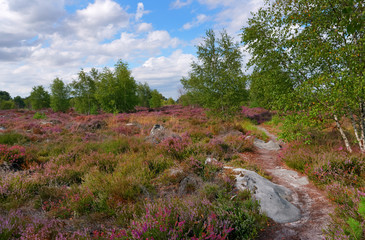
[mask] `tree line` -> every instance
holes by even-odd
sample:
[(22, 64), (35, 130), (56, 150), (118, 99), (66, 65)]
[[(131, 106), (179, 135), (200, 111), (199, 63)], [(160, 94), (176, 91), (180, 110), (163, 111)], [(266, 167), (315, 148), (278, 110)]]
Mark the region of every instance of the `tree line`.
[(51, 107), (54, 112), (66, 112), (72, 107), (78, 112), (84, 114), (96, 114), (101, 110), (112, 113), (121, 112), (127, 112), (132, 110), (137, 106), (152, 108), (175, 104), (175, 101), (171, 98), (167, 99), (156, 89), (152, 90), (147, 83), (137, 83), (131, 74), (131, 72), (128, 68), (128, 64), (120, 60), (117, 63), (113, 71), (106, 67), (100, 73), (97, 69), (93, 68), (88, 72), (81, 70), (78, 74), (78, 79), (67, 85), (59, 78), (54, 79), (50, 86), (50, 93), (41, 85), (33, 87), (29, 97), (23, 99), (19, 96), (12, 99), (7, 91), (0, 91), (0, 109), (24, 108), (26, 107), (35, 110)]

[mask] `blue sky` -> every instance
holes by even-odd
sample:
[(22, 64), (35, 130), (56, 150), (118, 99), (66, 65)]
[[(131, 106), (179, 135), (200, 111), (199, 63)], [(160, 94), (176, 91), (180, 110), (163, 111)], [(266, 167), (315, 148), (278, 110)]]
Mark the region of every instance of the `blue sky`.
[(160, 1), (109, 0), (0, 0), (0, 90), (7, 91), (14, 97), (18, 95), (24, 97), (28, 96), (33, 86), (42, 85), (48, 88), (54, 78), (59, 77), (67, 83), (72, 82), (82, 67), (87, 71), (92, 67), (101, 69), (106, 66), (112, 68), (119, 58), (129, 63), (132, 74), (137, 82), (146, 82), (153, 88), (157, 89), (167, 97), (178, 98), (180, 85), (179, 80), (189, 72), (191, 63), (195, 58), (195, 45), (199, 44), (207, 29), (211, 28), (217, 31), (226, 29), (230, 35), (239, 40), (240, 29), (245, 25), (251, 11), (255, 11), (263, 5), (263, 0), (167, 0)]

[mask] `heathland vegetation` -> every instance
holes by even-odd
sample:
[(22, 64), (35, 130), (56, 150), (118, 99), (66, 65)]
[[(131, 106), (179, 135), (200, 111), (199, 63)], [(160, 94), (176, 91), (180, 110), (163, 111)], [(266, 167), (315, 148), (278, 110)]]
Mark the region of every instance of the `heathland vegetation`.
[[(266, 172), (249, 159), (255, 155), (254, 137), (267, 141), (269, 137), (254, 125), (259, 124), (278, 136), (284, 143), (278, 157), (289, 167), (305, 175), (319, 188), (323, 190), (335, 208), (324, 234), (326, 239), (363, 239), (365, 235), (365, 72), (364, 44), (365, 2), (357, 0), (290, 0), (286, 1), (269, 1), (249, 19), (248, 25), (242, 29), (241, 42), (237, 43), (224, 31), (217, 33), (209, 29), (197, 49), (197, 61), (192, 63), (190, 73), (181, 79), (184, 91), (177, 101), (165, 98), (160, 92), (134, 80), (126, 62), (118, 61), (113, 69), (81, 71), (71, 84), (66, 84), (59, 78), (54, 79), (48, 92), (44, 86), (34, 86), (29, 97), (11, 97), (6, 91), (0, 91), (0, 195), (0, 239), (253, 239), (271, 223), (259, 210), (259, 203), (252, 198), (249, 191), (237, 192), (234, 176), (223, 165), (247, 168), (270, 178)], [(250, 53), (249, 74), (244, 75), (242, 62), (243, 50)], [(157, 134), (150, 129), (154, 128), (159, 129)]]

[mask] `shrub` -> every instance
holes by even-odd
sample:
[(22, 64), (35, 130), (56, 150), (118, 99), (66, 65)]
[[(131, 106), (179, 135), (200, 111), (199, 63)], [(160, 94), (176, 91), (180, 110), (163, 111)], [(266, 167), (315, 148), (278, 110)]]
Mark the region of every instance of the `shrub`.
[(33, 119), (46, 119), (47, 117), (45, 114), (45, 113), (36, 112), (33, 116)]
[(26, 163), (27, 157), (26, 151), (24, 147), (20, 146), (14, 146), (10, 147), (6, 145), (0, 145), (0, 161), (9, 163), (12, 167), (16, 169), (20, 169), (23, 168)]
[(160, 144), (165, 151), (175, 158), (179, 160), (186, 158), (189, 152), (189, 146), (192, 142), (190, 137), (188, 134), (184, 134), (180, 137), (182, 138), (174, 137), (170, 137), (163, 140)]
[(14, 132), (6, 132), (2, 134), (0, 134), (0, 144), (5, 144), (12, 145), (17, 143), (21, 143), (27, 141), (27, 137), (24, 136), (18, 133)]
[(244, 106), (242, 108), (242, 112), (243, 116), (248, 118), (260, 124), (267, 121), (270, 121), (272, 116), (272, 113), (269, 111), (263, 108), (251, 108)]

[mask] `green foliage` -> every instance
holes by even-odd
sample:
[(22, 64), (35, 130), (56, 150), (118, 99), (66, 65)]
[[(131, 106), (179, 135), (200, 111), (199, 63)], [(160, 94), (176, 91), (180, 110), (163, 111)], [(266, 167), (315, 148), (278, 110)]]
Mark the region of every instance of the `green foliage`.
[(161, 107), (163, 102), (163, 98), (164, 98), (162, 94), (160, 93), (155, 89), (151, 92), (151, 99), (149, 100), (149, 104), (151, 108), (156, 108)]
[(11, 100), (0, 100), (0, 110), (6, 110), (15, 108), (15, 105), (13, 101)]
[(220, 33), (220, 37), (217, 39), (213, 30), (208, 30), (204, 38), (204, 42), (197, 47), (197, 53), (198, 61), (192, 63), (192, 70), (187, 77), (182, 78), (181, 82), (187, 92), (189, 97), (193, 102), (222, 113), (227, 112), (232, 112), (238, 109), (247, 98), (246, 82), (246, 78), (243, 74), (241, 61), (242, 55), (238, 44), (234, 43), (232, 38), (224, 31)]
[(172, 105), (176, 104), (176, 103), (173, 98), (169, 97), (171, 98), (167, 98), (169, 99), (163, 101), (163, 105), (168, 106), (168, 105)]
[(18, 108), (24, 108), (26, 105), (23, 98), (19, 97), (21, 96), (16, 96), (14, 99), (14, 103), (17, 109)]
[(138, 82), (137, 87), (138, 105), (142, 107), (146, 107), (149, 108), (150, 106), (150, 100), (152, 96), (152, 91), (148, 84), (147, 83), (141, 84), (143, 83), (139, 83)]
[(347, 221), (348, 226), (349, 224), (349, 232), (352, 237), (356, 240), (360, 240), (362, 238), (363, 232), (360, 222), (352, 218), (350, 218)]
[(362, 225), (361, 222), (365, 221), (365, 197), (362, 197), (359, 204), (358, 211), (359, 216), (360, 214), (361, 221), (359, 221), (351, 217), (349, 218), (348, 219), (346, 222), (349, 226), (348, 230), (347, 230), (349, 234), (353, 239), (358, 240), (362, 239), (364, 230)]
[[(293, 87), (289, 77), (286, 73), (280, 71), (280, 70), (271, 68), (259, 71), (258, 66), (255, 66), (253, 73), (250, 75), (248, 77), (250, 83), (249, 96), (251, 103), (251, 107), (262, 107), (268, 109), (273, 109), (278, 108), (280, 102), (285, 96), (285, 94), (293, 90)], [(279, 65), (273, 64), (275, 68)]]
[(70, 89), (63, 81), (58, 78), (56, 78), (51, 85), (51, 92), (50, 105), (53, 111), (58, 112), (58, 111), (65, 112), (69, 109), (70, 105), (69, 99)]
[(98, 109), (99, 109), (99, 105), (95, 97), (97, 83), (100, 79), (100, 75), (98, 71), (93, 67), (89, 73), (87, 73), (83, 70), (80, 71), (78, 75), (78, 81), (73, 81), (71, 85), (72, 89), (71, 93), (73, 97), (72, 101), (77, 112), (85, 114), (96, 114)]
[(30, 95), (30, 99), (31, 105), (34, 110), (38, 110), (43, 108), (47, 108), (50, 107), (50, 96), (48, 92), (46, 91), (45, 90), (43, 86), (36, 86), (34, 87), (33, 87)]
[(245, 119), (245, 120), (235, 123), (239, 126), (246, 132), (250, 132), (250, 134), (262, 140), (266, 141), (270, 140), (270, 139), (266, 133), (257, 128), (253, 122), (248, 119)]
[(5, 91), (0, 91), (0, 101), (3, 101), (1, 100), (6, 101), (12, 100), (11, 99), (11, 97), (9, 93)]
[(129, 144), (128, 139), (124, 138), (121, 138), (117, 139), (108, 141), (104, 141), (103, 143), (99, 145), (99, 149), (106, 153), (112, 153), (114, 154), (123, 153), (127, 152), (130, 148)]
[(267, 218), (264, 216), (259, 214), (259, 203), (250, 197), (250, 192), (247, 190), (238, 193), (235, 200), (231, 201), (225, 196), (220, 196), (218, 200), (219, 204), (215, 207), (218, 209), (216, 209), (221, 218), (232, 222), (232, 226), (235, 230), (230, 233), (228, 237), (230, 239), (253, 239), (257, 236), (260, 231), (260, 229), (266, 221)]
[[(363, 46), (365, 29), (360, 27), (364, 9), (364, 5), (359, 1), (326, 0), (319, 2), (313, 0), (285, 1), (267, 2), (265, 7), (260, 9), (248, 22), (248, 27), (243, 27), (242, 41), (252, 56), (248, 66), (254, 66), (252, 77), (252, 100), (263, 105), (283, 110), (289, 110), (291, 114), (297, 114), (300, 122), (304, 124), (317, 124), (318, 122), (335, 121), (339, 124), (342, 116), (350, 116), (353, 120), (354, 131), (365, 128), (362, 120), (365, 112), (364, 104), (365, 94), (364, 88), (365, 84), (365, 66)], [(360, 145), (363, 139), (358, 139), (361, 150), (365, 152), (365, 147)]]
[(15, 105), (11, 98), (10, 94), (8, 92), (4, 91), (0, 91), (0, 110), (6, 110), (15, 108)]
[(33, 119), (46, 119), (47, 117), (45, 113), (37, 112), (33, 115)]
[(18, 143), (22, 143), (28, 140), (27, 139), (25, 136), (24, 136), (18, 133), (14, 132), (6, 132), (2, 134), (0, 134), (0, 144), (2, 144), (13, 145)]
[(113, 113), (122, 112), (126, 112), (132, 110), (137, 105), (138, 101), (137, 94), (136, 96), (137, 85), (128, 68), (128, 64), (120, 60), (115, 66), (114, 72), (107, 68), (105, 68), (102, 74), (99, 82), (97, 83), (96, 98), (104, 111)]

